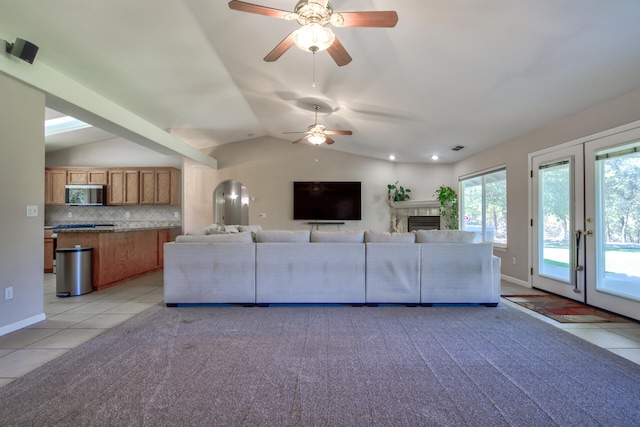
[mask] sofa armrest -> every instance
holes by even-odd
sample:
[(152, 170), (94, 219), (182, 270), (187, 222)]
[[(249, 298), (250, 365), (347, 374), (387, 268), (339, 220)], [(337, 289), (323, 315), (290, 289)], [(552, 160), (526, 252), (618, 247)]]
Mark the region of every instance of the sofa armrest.
[(255, 303), (255, 243), (223, 243), (217, 244), (195, 243), (178, 243), (172, 242), (164, 244), (164, 298), (166, 304), (189, 303)]
[(422, 245), (421, 264), (421, 303), (471, 303), (494, 304), (499, 302), (500, 296), (500, 282), (495, 280), (494, 269), (493, 249), (491, 244), (480, 243), (476, 244), (465, 244), (427, 243)]

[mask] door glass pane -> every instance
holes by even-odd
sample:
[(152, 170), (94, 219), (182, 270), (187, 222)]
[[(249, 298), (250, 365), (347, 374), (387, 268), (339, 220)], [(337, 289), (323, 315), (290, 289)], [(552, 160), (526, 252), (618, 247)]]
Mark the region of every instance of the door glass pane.
[(596, 157), (596, 189), (597, 193), (596, 212), (596, 260), (597, 278), (596, 289), (617, 294), (635, 299), (640, 299), (640, 153), (627, 147), (599, 153)]
[(572, 240), (573, 236), (571, 220), (572, 216), (571, 205), (571, 168), (568, 160), (550, 165), (541, 166), (539, 170), (539, 216), (541, 223), (538, 228), (539, 252), (539, 262), (538, 269), (541, 275), (548, 276), (561, 281), (571, 282), (571, 264)]
[(482, 176), (465, 180), (461, 182), (462, 201), (460, 214), (463, 219), (461, 229), (467, 231), (475, 232), (475, 237), (474, 242), (482, 242), (483, 226), (482, 180)]
[(485, 240), (496, 243), (507, 244), (507, 232), (506, 225), (507, 203), (506, 170), (502, 170), (485, 176), (485, 189), (486, 219)]

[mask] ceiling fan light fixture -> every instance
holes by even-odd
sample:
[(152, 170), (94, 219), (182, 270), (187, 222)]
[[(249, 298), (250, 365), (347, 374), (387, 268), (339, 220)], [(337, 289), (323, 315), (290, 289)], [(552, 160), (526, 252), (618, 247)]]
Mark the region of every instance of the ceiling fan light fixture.
[(335, 34), (328, 28), (316, 23), (312, 23), (303, 26), (292, 34), (295, 45), (302, 50), (315, 53), (320, 51), (324, 51), (332, 45), (335, 39)]
[(317, 145), (323, 144), (326, 140), (326, 136), (323, 134), (312, 134), (308, 137), (308, 141), (312, 144)]

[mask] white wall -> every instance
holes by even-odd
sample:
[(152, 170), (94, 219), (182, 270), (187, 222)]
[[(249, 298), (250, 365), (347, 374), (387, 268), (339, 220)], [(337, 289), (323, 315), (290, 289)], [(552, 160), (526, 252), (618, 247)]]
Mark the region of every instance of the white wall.
[[(502, 273), (521, 282), (529, 282), (529, 245), (528, 234), (530, 226), (529, 200), (528, 196), (529, 186), (529, 175), (528, 154), (534, 152), (636, 121), (640, 119), (640, 89), (619, 97), (602, 103), (540, 129), (521, 136), (456, 164), (453, 169), (453, 175), (456, 180), (461, 176), (502, 164), (507, 164), (507, 208), (508, 212), (507, 221), (508, 247), (506, 251), (494, 250), (495, 254), (502, 258)], [(516, 265), (511, 261), (516, 256)]]
[[(43, 94), (0, 73), (0, 142), (2, 153), (0, 167), (0, 180), (3, 184), (0, 188), (0, 234), (2, 241), (0, 248), (0, 335), (7, 333), (44, 319), (43, 308), (44, 226), (44, 116), (45, 98)], [(39, 215), (35, 217), (26, 217), (26, 205), (37, 205)], [(4, 289), (13, 286), (13, 300), (4, 300)]]
[(171, 167), (182, 168), (181, 155), (168, 156), (121, 138), (116, 138), (109, 140), (80, 145), (75, 147), (50, 152), (45, 154), (45, 165), (50, 167), (57, 166), (63, 167), (67, 166), (88, 167), (107, 167), (111, 166), (124, 167)]
[[(250, 198), (257, 198), (249, 207), (249, 224), (261, 224), (264, 229), (291, 229), (310, 228), (305, 222), (292, 220), (293, 204), (293, 181), (360, 181), (362, 185), (362, 221), (349, 221), (341, 228), (389, 230), (389, 208), (387, 202), (387, 185), (399, 179), (401, 184), (412, 189), (412, 200), (434, 200), (433, 194), (439, 185), (452, 185), (451, 165), (400, 164), (340, 152), (323, 147), (313, 147), (308, 144), (292, 145), (290, 141), (269, 137), (263, 137), (214, 147), (209, 154), (218, 160), (218, 170), (188, 172), (189, 166), (182, 168), (185, 177), (184, 228), (188, 231), (213, 222), (213, 192), (219, 183), (228, 179), (238, 180), (246, 186)], [(260, 218), (259, 213), (267, 213), (267, 218)]]
[(184, 158), (182, 170), (182, 226), (184, 232), (208, 225), (213, 223), (213, 193), (217, 184), (215, 170), (192, 160)]

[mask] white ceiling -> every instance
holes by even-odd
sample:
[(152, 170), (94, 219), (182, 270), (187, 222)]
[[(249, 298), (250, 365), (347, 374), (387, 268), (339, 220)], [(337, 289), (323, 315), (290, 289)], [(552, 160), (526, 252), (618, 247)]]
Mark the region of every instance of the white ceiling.
[[(226, 0), (114, 0), (97, 2), (80, 0), (32, 1), (0, 0), (0, 38), (12, 40), (19, 36), (41, 47), (36, 60), (55, 68), (148, 121), (200, 148), (267, 135), (293, 141), (298, 135), (282, 135), (286, 131), (304, 131), (314, 120), (312, 104), (322, 105), (318, 121), (331, 129), (352, 129), (353, 136), (336, 136), (332, 149), (384, 159), (394, 153), (400, 162), (431, 162), (431, 154), (439, 154), (442, 162), (453, 162), (611, 98), (640, 87), (640, 0), (334, 0), (334, 11), (396, 10), (400, 20), (395, 28), (338, 28), (333, 31), (354, 59), (350, 64), (338, 68), (325, 51), (315, 56), (316, 88), (312, 87), (313, 56), (294, 47), (273, 64), (261, 59), (299, 24), (289, 21), (230, 10)], [(296, 0), (255, 0), (257, 4), (292, 11)], [(460, 152), (450, 151), (456, 144), (467, 147)]]

